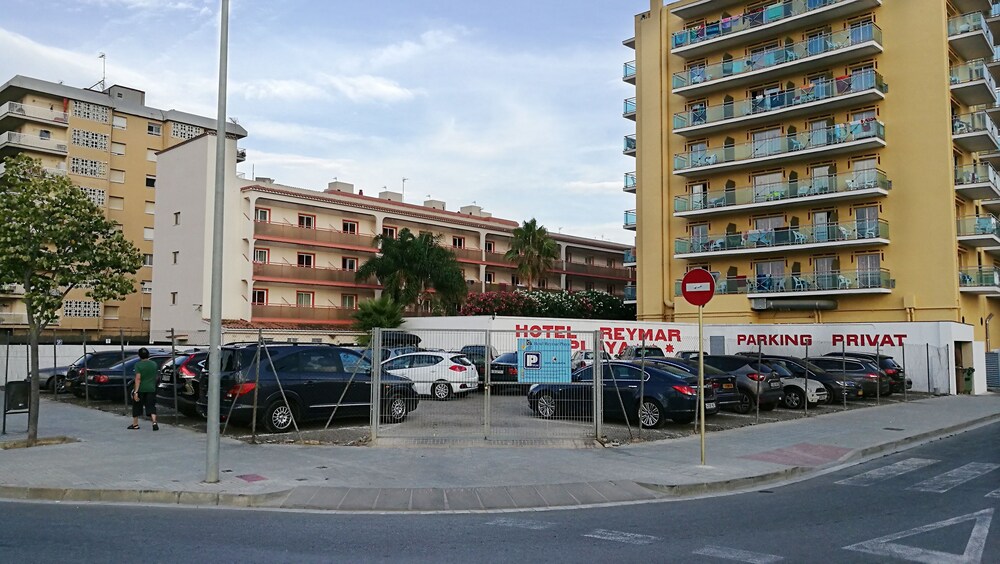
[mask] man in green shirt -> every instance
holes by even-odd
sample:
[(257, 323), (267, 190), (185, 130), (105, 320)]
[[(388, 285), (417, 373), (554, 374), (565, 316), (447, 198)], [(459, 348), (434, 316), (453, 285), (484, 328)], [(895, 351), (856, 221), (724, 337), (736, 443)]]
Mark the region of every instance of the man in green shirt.
[(155, 432), (159, 430), (156, 413), (156, 377), (157, 365), (149, 359), (150, 353), (145, 347), (139, 349), (138, 354), (140, 360), (135, 365), (135, 376), (132, 396), (133, 404), (132, 410), (133, 424), (126, 429), (135, 430), (140, 428), (138, 422), (144, 406), (146, 414), (152, 419), (152, 428)]

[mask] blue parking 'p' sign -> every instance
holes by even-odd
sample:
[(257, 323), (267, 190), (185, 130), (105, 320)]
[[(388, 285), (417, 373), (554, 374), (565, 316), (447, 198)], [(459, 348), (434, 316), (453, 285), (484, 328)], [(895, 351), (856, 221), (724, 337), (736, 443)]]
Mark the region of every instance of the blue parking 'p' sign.
[(567, 339), (530, 339), (520, 338), (518, 342), (518, 383), (567, 383), (571, 381), (571, 342)]

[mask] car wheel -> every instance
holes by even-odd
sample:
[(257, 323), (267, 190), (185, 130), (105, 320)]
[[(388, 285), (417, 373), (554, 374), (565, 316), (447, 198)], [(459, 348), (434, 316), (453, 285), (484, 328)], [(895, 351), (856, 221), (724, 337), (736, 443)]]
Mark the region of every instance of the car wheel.
[(265, 411), (265, 415), (264, 424), (269, 431), (276, 433), (286, 432), (293, 427), (294, 411), (291, 406), (287, 405), (281, 401), (276, 401), (271, 403)]
[(543, 418), (553, 418), (556, 414), (556, 404), (552, 395), (548, 393), (544, 393), (538, 397), (535, 408), (538, 415)]
[(452, 394), (451, 386), (446, 382), (436, 382), (432, 385), (431, 394), (433, 398), (440, 401), (449, 399)]
[(777, 407), (777, 403), (771, 403), (767, 404), (761, 404), (760, 406), (760, 410), (763, 411), (772, 411)]
[(657, 401), (646, 397), (639, 406), (638, 417), (640, 424), (645, 428), (656, 428), (662, 426), (663, 422), (663, 409)]
[(389, 423), (400, 423), (406, 419), (408, 412), (406, 401), (400, 396), (393, 396), (388, 399), (383, 417), (384, 420)]
[(793, 409), (801, 409), (805, 402), (804, 394), (799, 388), (786, 388), (783, 403), (786, 408)]
[(754, 401), (752, 397), (748, 392), (740, 391), (739, 394), (739, 402), (735, 405), (734, 410), (739, 414), (748, 414), (753, 409)]

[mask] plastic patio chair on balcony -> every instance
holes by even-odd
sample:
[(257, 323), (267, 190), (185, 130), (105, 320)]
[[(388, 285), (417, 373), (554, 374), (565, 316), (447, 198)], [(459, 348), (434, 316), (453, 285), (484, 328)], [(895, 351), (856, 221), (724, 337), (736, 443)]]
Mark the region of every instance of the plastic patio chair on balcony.
[(848, 278), (842, 275), (837, 276), (838, 285), (838, 289), (850, 289), (851, 287), (852, 281)]
[(959, 277), (960, 285), (965, 286), (973, 284), (974, 280), (972, 276), (964, 272), (959, 271)]
[(792, 276), (794, 290), (800, 291), (809, 290), (809, 281), (803, 277)]
[(996, 232), (996, 225), (992, 218), (988, 217), (980, 217), (976, 219), (975, 230), (976, 234), (990, 234)]

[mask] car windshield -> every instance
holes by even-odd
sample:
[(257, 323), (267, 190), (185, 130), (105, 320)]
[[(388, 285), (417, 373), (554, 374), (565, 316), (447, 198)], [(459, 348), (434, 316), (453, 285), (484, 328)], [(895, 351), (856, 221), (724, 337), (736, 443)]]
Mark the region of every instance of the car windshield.
[(771, 361), (767, 363), (768, 368), (769, 367), (781, 377), (790, 377), (794, 374), (785, 366), (780, 362), (775, 361)]
[[(122, 356), (119, 352), (118, 354), (110, 354), (94, 355), (87, 359), (87, 363), (86, 364), (88, 369), (104, 369), (114, 367), (122, 363)], [(124, 356), (126, 359), (133, 358), (137, 358), (135, 354), (126, 352)]]
[[(719, 369), (704, 363), (704, 374), (710, 376), (719, 376), (726, 375), (727, 373)], [(689, 366), (697, 373), (698, 365), (697, 357), (690, 360), (683, 361)]]
[(635, 356), (640, 357), (665, 357), (663, 351), (656, 347), (638, 347), (635, 351)]
[(496, 363), (506, 363), (517, 364), (517, 353), (513, 352), (507, 352), (509, 353), (504, 353), (497, 357), (494, 361)]
[(451, 356), (450, 360), (454, 363), (459, 364), (466, 366), (473, 366), (473, 363), (468, 360), (464, 355)]

